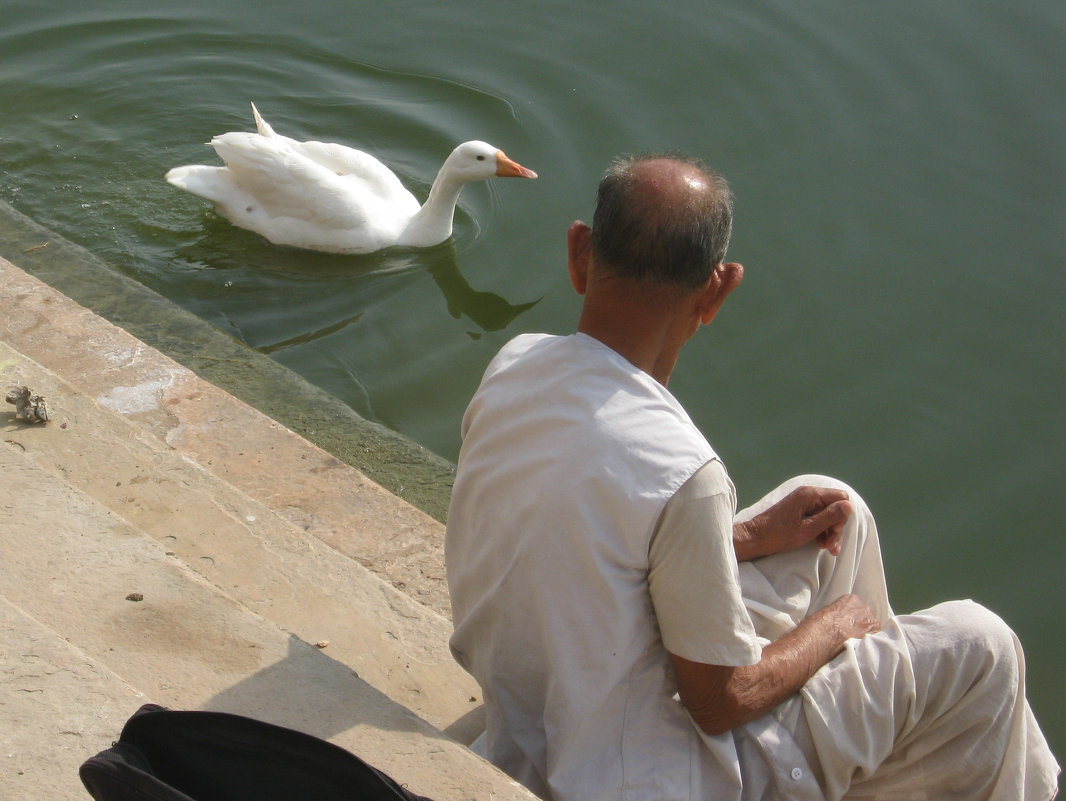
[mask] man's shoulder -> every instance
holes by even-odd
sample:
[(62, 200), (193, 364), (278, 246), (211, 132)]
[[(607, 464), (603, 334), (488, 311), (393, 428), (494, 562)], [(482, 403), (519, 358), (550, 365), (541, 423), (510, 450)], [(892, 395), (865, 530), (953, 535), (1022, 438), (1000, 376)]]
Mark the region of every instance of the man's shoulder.
[(685, 503), (707, 498), (722, 497), (731, 498), (735, 506), (735, 487), (722, 460), (715, 454), (697, 470), (682, 486), (672, 498), (671, 503)]
[(519, 354), (524, 353), (540, 345), (543, 346), (549, 345), (555, 342), (562, 341), (566, 337), (544, 333), (524, 333), (516, 336), (506, 343), (500, 350), (500, 354)]
[(541, 333), (524, 333), (516, 336), (506, 343), (491, 361), (486, 371), (486, 376), (500, 371), (532, 356), (536, 353), (555, 348), (565, 342), (568, 338), (563, 336)]

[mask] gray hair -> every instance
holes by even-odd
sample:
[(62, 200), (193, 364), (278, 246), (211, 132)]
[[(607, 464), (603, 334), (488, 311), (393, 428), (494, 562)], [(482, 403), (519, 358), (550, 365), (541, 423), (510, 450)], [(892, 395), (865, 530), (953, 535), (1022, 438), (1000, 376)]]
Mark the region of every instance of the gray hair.
[[(706, 166), (701, 160), (675, 153), (624, 156), (614, 162), (599, 184), (592, 236), (592, 250), (595, 261), (611, 273), (626, 278), (676, 286), (686, 291), (702, 286), (725, 257), (731, 233), (733, 202), (731, 190), (723, 177)], [(647, 185), (637, 174), (639, 166), (645, 162), (664, 159), (695, 168), (710, 185), (706, 191), (688, 193), (680, 202), (666, 204), (649, 194)]]

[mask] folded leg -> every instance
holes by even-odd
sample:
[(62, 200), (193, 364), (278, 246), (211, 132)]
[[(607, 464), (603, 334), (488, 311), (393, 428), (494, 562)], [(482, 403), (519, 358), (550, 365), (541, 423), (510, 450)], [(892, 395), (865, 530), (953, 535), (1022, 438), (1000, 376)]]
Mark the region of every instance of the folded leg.
[(827, 799), (974, 801), (1048, 801), (1056, 792), (1058, 768), (1024, 696), (1024, 656), (1016, 636), (998, 616), (971, 601), (952, 601), (912, 615), (896, 616), (877, 634), (849, 642), (845, 652), (815, 675), (802, 690), (803, 715), (814, 750)]
[(794, 628), (804, 617), (845, 594), (854, 593), (874, 610), (882, 624), (892, 616), (875, 523), (869, 508), (856, 491), (841, 482), (825, 476), (807, 475), (789, 480), (752, 506), (736, 514), (737, 521), (749, 519), (777, 502), (797, 487), (806, 485), (839, 489), (847, 492), (854, 511), (844, 528), (841, 554), (833, 556), (813, 542), (799, 549), (742, 563), (740, 567), (741, 585), (748, 611), (759, 636), (772, 641)]

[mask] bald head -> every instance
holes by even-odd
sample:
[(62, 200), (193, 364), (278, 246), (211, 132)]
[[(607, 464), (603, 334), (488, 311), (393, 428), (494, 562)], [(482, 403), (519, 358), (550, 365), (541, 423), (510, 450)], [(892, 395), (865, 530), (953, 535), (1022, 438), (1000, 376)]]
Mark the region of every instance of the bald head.
[(596, 266), (620, 277), (692, 289), (703, 285), (717, 265), (724, 260), (731, 230), (732, 196), (724, 179), (697, 160), (677, 155), (654, 155), (621, 159), (614, 164), (600, 183), (592, 234), (592, 252)]

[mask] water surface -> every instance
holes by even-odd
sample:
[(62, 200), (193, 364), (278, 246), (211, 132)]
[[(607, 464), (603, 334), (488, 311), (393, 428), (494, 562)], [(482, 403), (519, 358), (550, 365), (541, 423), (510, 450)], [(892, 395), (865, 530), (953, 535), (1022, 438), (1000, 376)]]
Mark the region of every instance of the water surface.
[[(454, 460), (462, 411), (492, 353), (517, 332), (571, 330), (578, 305), (565, 276), (564, 229), (573, 218), (589, 218), (598, 174), (618, 151), (676, 148), (702, 156), (730, 178), (738, 200), (732, 257), (746, 265), (745, 284), (683, 356), (671, 385), (729, 465), (744, 503), (796, 472), (830, 472), (856, 485), (878, 515), (895, 606), (904, 611), (951, 597), (975, 597), (1005, 616), (1028, 648), (1031, 698), (1060, 758), (1066, 751), (1059, 672), (1066, 659), (1066, 557), (1060, 512), (1066, 448), (1062, 419), (1066, 118), (1066, 6), (1053, 0), (1027, 3), (633, 2), (594, 5), (554, 2), (257, 3), (6, 0), (0, 39), (0, 200), (95, 253), (106, 266), (162, 294), (311, 381), (359, 412)], [(452, 241), (433, 249), (343, 258), (276, 247), (229, 224), (161, 179), (167, 169), (181, 163), (218, 163), (204, 143), (215, 133), (251, 129), (251, 100), (280, 133), (354, 145), (380, 156), (422, 198), (447, 152), (460, 140), (485, 138), (542, 175), (538, 181), (495, 181), (464, 190)]]

